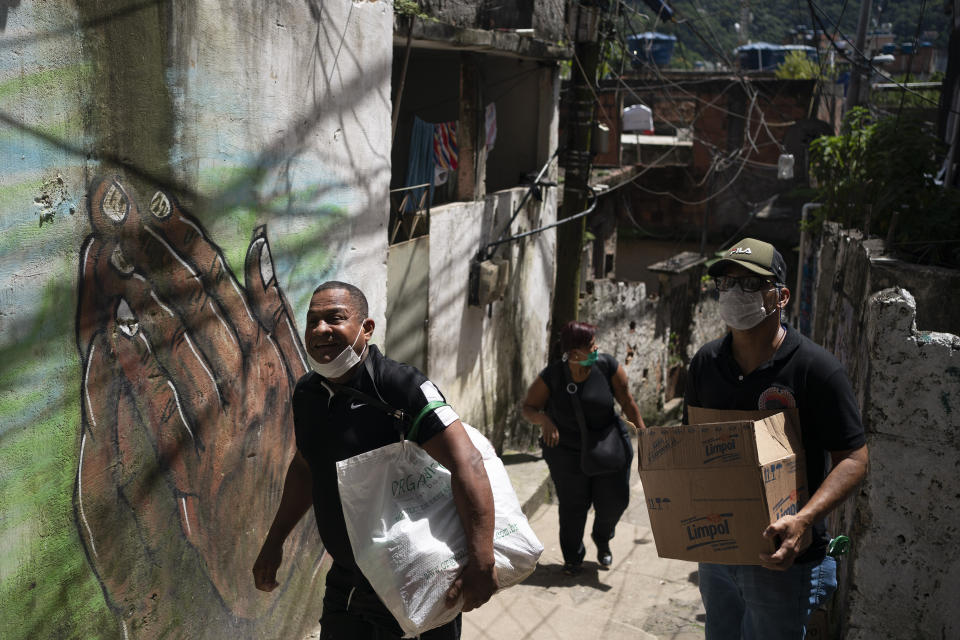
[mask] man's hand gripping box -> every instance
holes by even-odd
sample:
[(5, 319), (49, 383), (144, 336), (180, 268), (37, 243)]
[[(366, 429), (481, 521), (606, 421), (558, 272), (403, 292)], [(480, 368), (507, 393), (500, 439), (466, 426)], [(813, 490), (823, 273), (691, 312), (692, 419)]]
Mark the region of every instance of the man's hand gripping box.
[(758, 565), (760, 552), (773, 553), (777, 544), (761, 535), (768, 525), (785, 515), (796, 514), (806, 500), (806, 478), (799, 424), (795, 408), (779, 412), (718, 411), (688, 406), (689, 426), (651, 427), (640, 431), (638, 465), (657, 550), (660, 557), (712, 563)]

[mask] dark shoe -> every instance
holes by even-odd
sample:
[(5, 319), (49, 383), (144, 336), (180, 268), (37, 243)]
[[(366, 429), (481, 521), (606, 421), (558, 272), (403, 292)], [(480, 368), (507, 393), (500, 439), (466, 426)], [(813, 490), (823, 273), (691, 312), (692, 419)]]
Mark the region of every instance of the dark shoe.
[(582, 569), (582, 563), (586, 553), (585, 547), (581, 544), (577, 561), (568, 561), (563, 564), (563, 572), (565, 575), (572, 576), (578, 575)]
[(597, 556), (599, 565), (603, 568), (609, 568), (612, 564), (612, 553), (609, 546), (609, 541), (599, 542), (595, 541), (597, 545), (598, 556)]
[(607, 568), (612, 565), (612, 554), (608, 547), (607, 549), (603, 550), (598, 550), (598, 561), (601, 567)]

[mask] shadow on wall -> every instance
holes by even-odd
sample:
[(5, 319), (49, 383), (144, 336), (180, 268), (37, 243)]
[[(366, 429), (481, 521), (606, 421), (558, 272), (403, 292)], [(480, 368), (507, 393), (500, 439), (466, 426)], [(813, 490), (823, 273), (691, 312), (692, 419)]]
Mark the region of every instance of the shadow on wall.
[(5, 31), (8, 18), (8, 13), (9, 9), (18, 7), (20, 4), (20, 0), (0, 0), (0, 32)]
[[(330, 97), (338, 60), (360, 59), (338, 30), (319, 25), (321, 2), (306, 2), (317, 25), (318, 69), (301, 84), (327, 85), (302, 112), (285, 117), (277, 136), (230, 155), (231, 173), (172, 179), (190, 167), (172, 167), (172, 118), (193, 118), (220, 105), (200, 104), (199, 114), (158, 107), (145, 115), (137, 101), (163, 103), (170, 96), (150, 93), (151, 86), (172, 86), (167, 59), (128, 35), (138, 27), (155, 30), (173, 4), (166, 0), (138, 2), (79, 2), (76, 20), (60, 31), (37, 32), (4, 41), (9, 48), (84, 32), (85, 50), (97, 78), (82, 77), (90, 114), (76, 106), (66, 134), (31, 114), (0, 113), (0, 121), (32, 143), (41, 169), (49, 169), (50, 148), (73, 160), (75, 172), (119, 170), (124, 178), (98, 178), (89, 187), (90, 234), (83, 239), (59, 228), (70, 247), (28, 258), (48, 263), (38, 295), (22, 296), (32, 307), (3, 318), (2, 427), (4, 469), (3, 495), (5, 555), (0, 593), (0, 636), (25, 637), (259, 637), (295, 634), (319, 607), (323, 553), (312, 516), (304, 519), (289, 540), (279, 588), (269, 595), (253, 591), (250, 568), (272, 518), (293, 444), (288, 400), (292, 384), (305, 368), (287, 296), (299, 281), (322, 275), (347, 239), (362, 243), (383, 230), (373, 223), (354, 231), (335, 202), (346, 185), (326, 178), (311, 145), (322, 118), (341, 117), (342, 131), (355, 132), (339, 160), (355, 201), (366, 198), (372, 211), (387, 195), (377, 176), (389, 160), (352, 122), (349, 101), (362, 102), (390, 76), (390, 58), (364, 64), (364, 73), (337, 83), (338, 96)], [(76, 318), (77, 367), (60, 345), (68, 340), (75, 259), (62, 266), (80, 247)], [(189, 187), (199, 183), (223, 185), (214, 197)], [(285, 249), (272, 254), (263, 219)], [(94, 38), (89, 32), (100, 28), (125, 38)], [(2, 16), (19, 2), (0, 0)], [(13, 264), (14, 279), (27, 272)]]
[[(107, 600), (125, 628), (147, 619), (159, 632), (178, 619), (190, 590), (213, 591), (230, 617), (251, 620), (266, 614), (275, 600), (255, 591), (250, 571), (268, 529), (294, 447), (289, 398), (296, 380), (307, 371), (302, 345), (292, 322), (290, 309), (275, 276), (265, 227), (256, 228), (247, 251), (244, 288), (229, 270), (219, 247), (208, 238), (202, 226), (161, 191), (141, 208), (130, 190), (114, 177), (96, 181), (90, 192), (90, 219), (94, 229), (81, 249), (76, 343), (82, 360), (82, 421), (74, 502), (76, 526)], [(310, 556), (315, 567), (301, 576), (316, 577), (322, 555), (309, 517), (288, 545), (288, 554)], [(186, 557), (194, 558), (207, 582), (183, 587), (184, 576), (170, 570)], [(287, 589), (309, 586), (281, 580)]]

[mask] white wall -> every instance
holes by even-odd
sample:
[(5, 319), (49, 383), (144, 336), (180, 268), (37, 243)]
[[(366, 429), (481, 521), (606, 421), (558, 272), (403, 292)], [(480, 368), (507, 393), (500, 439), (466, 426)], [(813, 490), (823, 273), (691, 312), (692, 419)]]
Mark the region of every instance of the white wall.
[[(834, 223), (827, 223), (821, 233), (815, 269), (814, 340), (833, 352), (845, 366), (859, 400), (871, 463), (863, 487), (831, 517), (831, 532), (848, 534), (852, 542), (851, 554), (840, 559), (838, 575), (840, 586), (833, 603), (831, 619), (848, 638), (946, 638), (960, 635), (953, 595), (960, 587), (960, 554), (955, 543), (960, 522), (960, 443), (958, 439), (960, 396), (960, 336), (924, 330), (927, 321), (916, 309), (944, 303), (943, 293), (959, 286), (960, 273), (894, 262), (882, 255), (882, 241), (864, 240), (857, 230), (842, 230)], [(902, 286), (890, 287), (887, 282), (940, 279), (941, 286), (922, 290), (935, 298), (920, 303)]]
[[(0, 36), (0, 110), (9, 121), (0, 126), (0, 465), (0, 629), (2, 638), (295, 637), (319, 618), (325, 563), (311, 516), (288, 542), (280, 587), (270, 595), (252, 590), (251, 565), (276, 509), (282, 479), (293, 448), (288, 399), (293, 378), (304, 371), (297, 331), (280, 336), (280, 293), (289, 299), (292, 323), (301, 327), (310, 293), (319, 281), (336, 277), (364, 287), (378, 322), (385, 316), (393, 4), (383, 1), (331, 3), (297, 0), (270, 3), (62, 1), (4, 3), (5, 29)], [(179, 229), (150, 210), (158, 190), (179, 201), (189, 221)], [(192, 270), (211, 274), (224, 290), (191, 298), (177, 293), (195, 281), (177, 276)], [(166, 232), (185, 260), (149, 261)], [(131, 277), (107, 259), (117, 247), (136, 271)], [(133, 325), (141, 359), (122, 360)], [(189, 331), (224, 325), (229, 329), (204, 342)], [(160, 316), (184, 325), (185, 331), (157, 332)], [(140, 207), (116, 225), (99, 212), (124, 210)], [(197, 322), (190, 302), (203, 301), (211, 323)], [(120, 298), (135, 308), (137, 326), (124, 322)], [(220, 293), (234, 301), (235, 325), (220, 317), (229, 305)], [(254, 232), (264, 224), (270, 252)], [(102, 179), (118, 187), (93, 194)]]
[[(521, 425), (517, 406), (537, 374), (547, 362), (547, 349), (555, 267), (556, 234), (552, 229), (500, 247), (497, 256), (509, 257), (511, 264), (510, 282), (503, 300), (493, 303), (490, 310), (469, 306), (467, 302), (467, 286), (470, 262), (481, 246), (497, 236), (523, 196), (524, 189), (513, 189), (489, 195), (484, 201), (449, 204), (431, 211), (430, 254), (430, 296), (427, 374), (437, 383), (463, 420), (483, 431), (499, 448), (506, 441), (529, 438), (531, 430)], [(530, 199), (511, 227), (510, 235), (552, 223), (556, 218), (556, 187), (546, 190), (543, 204)]]
[(917, 330), (916, 302), (911, 294), (903, 289), (887, 289), (873, 295), (867, 303), (868, 318), (864, 337), (870, 359), (865, 391), (864, 423), (868, 431), (870, 470), (851, 517), (855, 524), (855, 555), (851, 560), (853, 590), (849, 602), (847, 639), (896, 638), (947, 638), (960, 636), (960, 623), (955, 615), (956, 593), (960, 592), (960, 554), (955, 547), (960, 519), (960, 445), (957, 438), (960, 430), (960, 336)]

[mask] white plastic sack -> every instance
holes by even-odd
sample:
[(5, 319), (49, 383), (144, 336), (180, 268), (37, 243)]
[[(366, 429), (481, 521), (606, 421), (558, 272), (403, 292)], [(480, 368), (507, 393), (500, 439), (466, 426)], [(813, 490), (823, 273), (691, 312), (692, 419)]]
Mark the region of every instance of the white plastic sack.
[[(459, 612), (463, 603), (446, 608), (445, 594), (464, 566), (467, 554), (466, 539), (451, 492), (450, 473), (414, 442), (391, 444), (337, 463), (338, 485), (348, 534), (359, 568), (408, 636), (414, 636), (451, 621)], [(502, 462), (487, 439), (473, 427), (464, 424), (465, 429), (482, 456), (493, 494), (495, 510), (494, 550), (500, 589), (515, 585), (533, 572), (543, 549), (525, 517)]]

